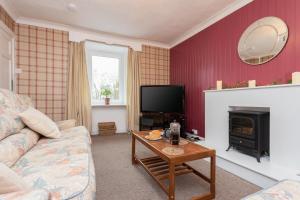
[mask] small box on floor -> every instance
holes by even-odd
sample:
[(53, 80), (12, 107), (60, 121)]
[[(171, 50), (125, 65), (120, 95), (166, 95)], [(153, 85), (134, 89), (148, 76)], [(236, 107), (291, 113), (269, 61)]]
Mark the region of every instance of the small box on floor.
[(114, 135), (116, 132), (116, 127), (115, 122), (99, 122), (98, 125), (98, 130), (100, 135), (105, 135), (103, 136), (110, 135)]

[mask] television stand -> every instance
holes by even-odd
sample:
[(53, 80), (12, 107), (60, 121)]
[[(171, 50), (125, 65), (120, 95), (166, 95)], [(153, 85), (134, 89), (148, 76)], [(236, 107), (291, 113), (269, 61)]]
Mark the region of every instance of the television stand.
[(170, 127), (170, 123), (174, 121), (180, 123), (181, 127), (181, 131), (182, 137), (184, 137), (185, 129), (185, 115), (181, 113), (156, 113), (144, 112), (146, 113), (141, 113), (140, 117), (140, 121), (139, 126), (140, 131), (154, 130), (157, 129), (165, 129)]

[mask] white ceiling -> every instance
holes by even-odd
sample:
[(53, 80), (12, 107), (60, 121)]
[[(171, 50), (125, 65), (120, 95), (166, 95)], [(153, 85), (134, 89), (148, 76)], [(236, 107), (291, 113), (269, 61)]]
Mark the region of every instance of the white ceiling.
[[(187, 33), (187, 31), (198, 25), (207, 21), (230, 6), (246, 0), (9, 0), (11, 4), (17, 12), (19, 17), (23, 17), (49, 21), (82, 28), (129, 37), (133, 38), (159, 42), (167, 44), (171, 44)], [(78, 9), (72, 10), (68, 9), (69, 2), (75, 4)]]

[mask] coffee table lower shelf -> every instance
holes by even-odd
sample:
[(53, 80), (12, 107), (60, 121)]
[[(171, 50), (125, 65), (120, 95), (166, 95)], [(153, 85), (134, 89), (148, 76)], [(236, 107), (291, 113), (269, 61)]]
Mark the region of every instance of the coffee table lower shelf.
[[(167, 141), (163, 140), (155, 141), (148, 141), (145, 137), (149, 133), (141, 131), (142, 132), (132, 132), (132, 157), (131, 157), (133, 165), (140, 164), (146, 171), (159, 185), (168, 196), (168, 200), (175, 200), (175, 177), (181, 175), (192, 173), (198, 176), (208, 182), (210, 186), (210, 191), (202, 195), (192, 197), (191, 200), (210, 200), (215, 198), (215, 189), (216, 155), (215, 150), (211, 149), (189, 142), (179, 147), (185, 152), (179, 155), (168, 155), (162, 150), (171, 145)], [(186, 163), (187, 162), (201, 159), (210, 158), (210, 176), (209, 178), (196, 170)], [(139, 159), (136, 155), (136, 140), (155, 153), (157, 156), (147, 158)]]
[[(140, 159), (139, 159), (135, 157), (135, 162), (140, 164), (145, 170), (160, 186), (167, 195), (169, 195), (169, 189), (168, 185), (164, 184), (164, 180), (171, 178), (170, 177), (170, 166), (168, 162), (162, 159), (158, 156), (154, 156), (156, 157), (151, 157)], [(200, 177), (209, 183), (211, 183), (211, 179), (207, 177), (193, 168), (189, 165), (185, 163), (183, 163), (174, 166), (174, 176), (178, 176), (186, 174), (193, 173), (198, 176)], [(213, 199), (215, 194), (210, 192), (208, 193), (203, 195), (192, 197), (192, 200), (208, 200)]]

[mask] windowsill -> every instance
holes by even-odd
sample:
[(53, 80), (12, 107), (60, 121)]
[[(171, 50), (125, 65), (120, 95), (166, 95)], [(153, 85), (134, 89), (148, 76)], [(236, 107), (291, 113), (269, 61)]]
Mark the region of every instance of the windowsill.
[(106, 108), (113, 107), (125, 107), (128, 105), (124, 104), (112, 104), (108, 105), (102, 104), (92, 104), (92, 107), (108, 107)]

